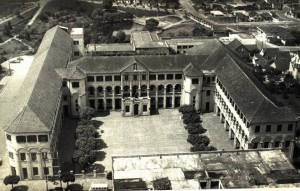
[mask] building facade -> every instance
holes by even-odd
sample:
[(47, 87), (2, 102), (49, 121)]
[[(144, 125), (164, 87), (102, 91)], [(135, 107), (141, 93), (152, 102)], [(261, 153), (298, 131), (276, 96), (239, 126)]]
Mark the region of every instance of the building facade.
[[(81, 56), (83, 35), (79, 35), (83, 30), (75, 29), (69, 34), (57, 26), (47, 32), (38, 50), (28, 74), (25, 79), (21, 98), (16, 101), (12, 119), (5, 130), (12, 174), (20, 175), (22, 179), (40, 179), (48, 175), (57, 174), (59, 168), (57, 147), (63, 115), (79, 117), (81, 109), (85, 107), (92, 107), (99, 111), (120, 110), (120, 117), (150, 115), (160, 109), (175, 108), (185, 104), (192, 105), (201, 112), (216, 112), (228, 133), (228, 138), (234, 139), (234, 148), (243, 149), (270, 148), (280, 148), (284, 150), (289, 158), (293, 156), (295, 133), (297, 125), (297, 120), (294, 113), (288, 108), (277, 103), (243, 66), (242, 61), (225, 46), (217, 40), (203, 40), (189, 49), (185, 49), (187, 55), (183, 54), (175, 55), (153, 55), (107, 56)], [(165, 48), (165, 44), (161, 45)]]

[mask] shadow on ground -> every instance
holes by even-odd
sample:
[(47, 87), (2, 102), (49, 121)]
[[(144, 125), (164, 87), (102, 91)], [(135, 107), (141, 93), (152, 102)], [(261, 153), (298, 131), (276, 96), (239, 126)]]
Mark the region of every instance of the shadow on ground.
[(110, 111), (99, 111), (101, 112), (96, 112), (94, 117), (105, 117), (109, 115), (110, 113)]
[(66, 189), (67, 190), (82, 191), (83, 191), (83, 189), (82, 185), (78, 184), (71, 184), (67, 186)]
[(28, 186), (20, 185), (19, 186), (15, 186), (12, 190), (13, 191), (28, 191), (28, 189), (29, 191)]

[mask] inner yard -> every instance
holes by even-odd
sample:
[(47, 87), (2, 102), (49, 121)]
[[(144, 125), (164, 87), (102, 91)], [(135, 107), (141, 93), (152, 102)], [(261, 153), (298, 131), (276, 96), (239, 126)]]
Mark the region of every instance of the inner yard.
[[(175, 153), (190, 152), (191, 145), (187, 142), (188, 133), (184, 128), (181, 119), (181, 115), (177, 109), (160, 109), (158, 115), (131, 117), (122, 117), (121, 112), (115, 111), (109, 113), (111, 114), (105, 116), (97, 115), (93, 120), (97, 127), (100, 136), (99, 137), (102, 147), (97, 153), (97, 160), (90, 170), (95, 169), (99, 172), (111, 171), (112, 167), (111, 156), (120, 156), (141, 155), (167, 153)], [(75, 149), (75, 131), (77, 124), (77, 120), (73, 119), (65, 118), (64, 122), (64, 126), (61, 133), (60, 146), (60, 162), (63, 167), (62, 170), (74, 170), (78, 174), (81, 170), (72, 163), (72, 156)], [(208, 113), (201, 115), (203, 127), (207, 129), (207, 132), (203, 135), (207, 135), (211, 141), (210, 145), (214, 146), (219, 150), (233, 150), (233, 141), (228, 139), (228, 132), (224, 129), (223, 124), (219, 122), (219, 117), (212, 113)]]

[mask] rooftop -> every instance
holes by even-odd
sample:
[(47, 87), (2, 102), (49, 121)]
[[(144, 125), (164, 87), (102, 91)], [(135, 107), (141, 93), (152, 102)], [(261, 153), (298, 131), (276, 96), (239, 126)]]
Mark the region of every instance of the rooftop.
[(155, 37), (155, 34), (151, 34), (150, 32), (146, 31), (135, 31), (133, 32), (132, 33), (132, 40), (135, 47), (136, 48), (168, 48), (168, 45), (163, 41), (159, 41), (158, 38)]
[(112, 157), (113, 163), (114, 184), (118, 184), (118, 181), (123, 180), (123, 181), (135, 179), (145, 182), (149, 189), (152, 185), (152, 181), (162, 178), (167, 177), (171, 182), (172, 189), (177, 190), (189, 189), (196, 190), (200, 189), (200, 182), (204, 182), (209, 178), (213, 181), (217, 181), (221, 179), (222, 185), (226, 188), (247, 188), (268, 187), (271, 183), (273, 186), (279, 184), (300, 183), (300, 176), (283, 152), (279, 150), (248, 150), (246, 151), (222, 151), (191, 153), (186, 153), (154, 155), (149, 155)]
[(11, 133), (32, 132), (45, 132), (50, 131), (53, 126), (53, 121), (56, 114), (58, 101), (60, 100), (60, 90), (62, 82), (62, 78), (56, 73), (55, 69), (66, 67), (72, 52), (72, 41), (68, 33), (56, 26), (47, 31), (35, 56), (33, 62), (23, 83), (19, 94), (21, 95), (15, 103), (21, 109), (16, 112), (13, 108), (11, 112), (13, 120), (7, 126), (6, 131)]
[(88, 44), (87, 47), (86, 46), (88, 52), (105, 52), (109, 51), (114, 52), (122, 52), (122, 51), (126, 52), (131, 51), (135, 51), (134, 48), (134, 46), (130, 43), (114, 43), (110, 44)]
[(75, 34), (73, 35), (79, 34), (83, 34), (84, 33), (84, 29), (82, 28), (72, 28), (70, 33), (71, 35)]

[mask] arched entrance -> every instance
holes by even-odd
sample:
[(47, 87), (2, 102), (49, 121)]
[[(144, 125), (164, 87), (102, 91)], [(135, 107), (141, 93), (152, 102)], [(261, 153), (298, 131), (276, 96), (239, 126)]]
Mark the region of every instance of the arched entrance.
[(139, 106), (140, 105), (136, 104), (134, 106), (134, 115), (138, 115), (139, 111)]

